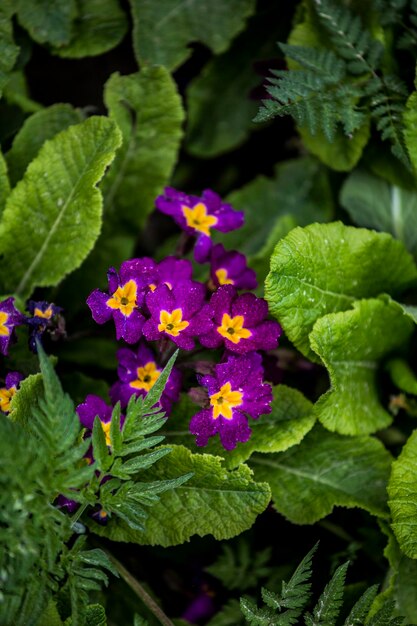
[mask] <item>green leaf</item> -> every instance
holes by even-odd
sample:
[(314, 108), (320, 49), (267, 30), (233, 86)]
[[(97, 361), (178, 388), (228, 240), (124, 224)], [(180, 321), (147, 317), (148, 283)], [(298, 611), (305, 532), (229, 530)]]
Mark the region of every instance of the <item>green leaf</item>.
[(232, 599), (227, 602), (215, 616), (208, 622), (207, 626), (245, 626), (246, 622), (241, 612), (240, 607), (239, 601), (235, 599)]
[[(72, 126), (44, 144), (41, 150), (9, 197), (0, 226), (0, 251), (3, 263), (0, 277), (7, 291), (15, 293), (23, 298), (28, 297), (36, 286), (55, 285), (68, 273), (78, 267), (93, 247), (101, 228), (102, 199), (96, 185), (103, 175), (106, 168), (114, 157), (115, 151), (120, 144), (120, 134), (114, 122), (103, 117), (92, 117), (81, 124)], [(16, 255), (16, 245), (19, 241), (19, 255)]]
[(400, 358), (393, 358), (386, 363), (386, 368), (390, 375), (393, 383), (402, 391), (410, 394), (417, 395), (417, 378), (416, 376), (406, 361)]
[(127, 76), (121, 76), (117, 73), (112, 75), (106, 84), (104, 98), (111, 118), (118, 124), (123, 136), (123, 144), (103, 184), (104, 208), (111, 211), (117, 220), (123, 219), (138, 228), (143, 226), (147, 216), (154, 208), (155, 197), (160, 194), (168, 183), (175, 165), (182, 135), (182, 125), (184, 114), (180, 98), (174, 81), (164, 67), (145, 67), (138, 73)]
[(73, 24), (72, 37), (68, 44), (53, 48), (52, 52), (61, 57), (75, 59), (99, 55), (111, 50), (120, 43), (127, 31), (128, 25), (127, 19), (117, 0), (76, 0), (78, 14)]
[(112, 518), (106, 527), (94, 525), (94, 532), (116, 541), (126, 541), (142, 544), (167, 546), (176, 545), (187, 541), (195, 534), (202, 536), (210, 534), (217, 539), (226, 539), (241, 533), (253, 524), (257, 515), (265, 509), (270, 499), (270, 492), (267, 484), (254, 482), (251, 471), (243, 464), (236, 470), (230, 472), (222, 468), (222, 459), (208, 455), (193, 454), (183, 446), (172, 446), (172, 452), (159, 461), (152, 469), (141, 473), (139, 477), (141, 481), (170, 479), (193, 471), (193, 476), (185, 483), (175, 489), (161, 494), (160, 501), (149, 508), (145, 531), (134, 531), (123, 522), (119, 522)]
[[(25, 75), (22, 70), (15, 70), (10, 73), (6, 84), (3, 91), (3, 95), (5, 102), (10, 105), (14, 105), (20, 108), (24, 113), (31, 114), (45, 108), (41, 104), (31, 99)], [(14, 135), (14, 129), (11, 134)]]
[(10, 193), (10, 186), (9, 177), (7, 169), (7, 165), (3, 155), (0, 150), (0, 217), (2, 213), (6, 203), (8, 197)]
[(251, 91), (260, 85), (260, 76), (256, 73), (254, 65), (257, 59), (268, 59), (276, 56), (276, 46), (275, 41), (279, 39), (283, 30), (280, 7), (274, 2), (265, 10), (257, 12), (250, 23), (250, 28), (243, 32), (232, 44), (229, 50), (222, 55), (215, 57), (205, 65), (200, 75), (191, 82), (187, 90), (188, 116), (187, 141), (186, 147), (190, 153), (202, 158), (209, 158), (233, 149), (243, 142), (256, 127), (252, 121), (258, 107), (256, 100), (251, 97)]
[(326, 315), (316, 322), (310, 335), (311, 347), (321, 359), (329, 371), (331, 386), (330, 390), (318, 399), (313, 410), (326, 429), (348, 435), (362, 435), (372, 433), (389, 425), (392, 421), (392, 416), (381, 406), (376, 382), (378, 363), (384, 356), (406, 343), (413, 331), (413, 323), (396, 302), (382, 299), (355, 301), (352, 310)]
[(343, 600), (343, 595), (346, 573), (349, 563), (347, 562), (338, 567), (332, 578), (326, 586), (314, 608), (312, 616), (307, 615), (305, 620), (306, 626), (335, 626), (337, 618), (338, 618)]
[(38, 43), (47, 43), (57, 46), (64, 45), (69, 42), (71, 35), (72, 23), (77, 13), (77, 8), (75, 0), (55, 0), (52, 7), (49, 0), (17, 0), (17, 17), (20, 25), (28, 31), (32, 39)]
[(402, 551), (409, 557), (414, 559), (417, 558), (417, 526), (416, 522), (417, 500), (417, 431), (414, 431), (403, 448), (399, 457), (392, 465), (392, 472), (388, 487), (389, 505), (392, 516), (392, 528)]
[(389, 235), (347, 226), (337, 222), (329, 224), (313, 224), (303, 229), (297, 227), (284, 239), (278, 243), (271, 259), (271, 271), (266, 280), (266, 296), (272, 314), (277, 317), (288, 337), (302, 353), (312, 360), (317, 360), (317, 355), (311, 350), (308, 337), (317, 319), (328, 313), (348, 310), (358, 298), (371, 298), (383, 292), (395, 294), (405, 290), (417, 279), (417, 270), (411, 257), (402, 244)]
[(12, 17), (15, 10), (15, 6), (12, 0), (3, 0), (0, 4), (0, 97), (4, 87), (9, 79), (9, 75), (15, 64), (20, 49), (15, 45), (13, 38), (13, 32)]
[(392, 184), (363, 170), (355, 170), (346, 180), (342, 188), (340, 199), (342, 205), (348, 212), (351, 218), (357, 225), (389, 233), (404, 243), (407, 249), (416, 257), (417, 253), (417, 192), (413, 190), (407, 190)]
[(379, 440), (369, 437), (347, 437), (326, 431), (320, 426), (316, 426), (299, 444), (282, 453), (265, 456), (254, 456), (249, 462), (254, 471), (255, 479), (270, 482), (274, 507), (292, 522), (299, 524), (312, 524), (332, 512), (334, 506), (359, 507), (375, 515), (387, 518), (386, 497), (386, 484), (388, 480), (392, 457)]
[(15, 137), (11, 148), (6, 155), (6, 159), (9, 168), (11, 184), (15, 185), (22, 177), (28, 165), (37, 155), (40, 149), (46, 140), (51, 139), (57, 134), (72, 125), (82, 122), (82, 114), (78, 111), (68, 104), (56, 104), (35, 113), (26, 119), (22, 127)]
[(23, 380), (11, 401), (11, 411), (9, 416), (12, 420), (26, 425), (28, 424), (33, 407), (38, 405), (39, 399), (42, 398), (44, 393), (42, 375), (40, 373), (30, 375)]
[(227, 50), (231, 40), (244, 29), (246, 20), (255, 10), (255, 0), (230, 0), (226, 3), (220, 0), (161, 0), (156, 3), (152, 0), (130, 0), (134, 26), (133, 35), (134, 50), (139, 64), (161, 64), (172, 70), (182, 64), (191, 54), (189, 43), (197, 41), (208, 46), (217, 55)]

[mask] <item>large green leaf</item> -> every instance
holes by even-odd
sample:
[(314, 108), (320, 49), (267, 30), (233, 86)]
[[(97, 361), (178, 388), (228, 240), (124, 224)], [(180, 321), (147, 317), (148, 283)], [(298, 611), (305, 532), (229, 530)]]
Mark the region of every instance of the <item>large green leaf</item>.
[(32, 39), (39, 43), (48, 43), (52, 45), (58, 46), (67, 44), (70, 40), (72, 28), (72, 23), (77, 14), (76, 0), (54, 0), (52, 6), (50, 0), (17, 0), (17, 14), (18, 20), (22, 27), (28, 31)]
[(126, 15), (120, 6), (118, 0), (76, 0), (78, 14), (74, 22), (71, 39), (67, 45), (62, 45), (53, 49), (53, 53), (66, 58), (80, 58), (99, 55), (111, 50), (120, 43), (127, 31), (128, 24)]
[(392, 381), (400, 390), (417, 396), (417, 377), (407, 362), (400, 358), (393, 358), (388, 361), (386, 367), (391, 377)]
[(270, 491), (267, 484), (255, 482), (248, 466), (242, 465), (236, 470), (228, 471), (222, 467), (222, 459), (204, 454), (194, 454), (182, 446), (172, 446), (172, 452), (161, 459), (149, 470), (141, 473), (139, 477), (142, 481), (171, 479), (193, 471), (192, 478), (175, 489), (161, 494), (160, 501), (149, 509), (144, 532), (133, 530), (122, 522), (111, 519), (106, 527), (94, 524), (94, 532), (117, 541), (125, 541), (144, 544), (168, 546), (183, 543), (196, 534), (200, 536), (211, 534), (217, 539), (225, 539), (236, 535), (251, 527), (257, 517), (266, 507), (270, 499)]
[(0, 277), (6, 292), (15, 293), (23, 298), (30, 295), (35, 286), (55, 285), (68, 273), (78, 267), (93, 247), (101, 228), (102, 200), (101, 194), (96, 185), (103, 175), (121, 141), (120, 132), (113, 121), (103, 117), (92, 117), (81, 124), (72, 126), (44, 144), (35, 160), (29, 165), (24, 177), (14, 189), (9, 197), (0, 226), (0, 251), (2, 258)]
[(38, 404), (39, 399), (43, 397), (44, 393), (42, 374), (38, 373), (27, 376), (21, 383), (11, 402), (11, 410), (9, 416), (12, 420), (26, 425), (31, 414), (32, 408)]
[(338, 129), (332, 142), (329, 141), (319, 129), (314, 136), (305, 128), (298, 128), (305, 145), (309, 151), (321, 160), (327, 166), (337, 171), (343, 172), (352, 170), (358, 162), (370, 137), (370, 120), (366, 120), (364, 124), (349, 137), (345, 136), (342, 131)]
[(393, 463), (391, 476), (388, 487), (389, 505), (392, 516), (392, 527), (401, 548), (404, 553), (409, 557), (414, 559), (417, 558), (417, 431), (414, 431), (403, 448), (399, 458)]
[(417, 270), (411, 256), (405, 249), (402, 243), (395, 240), (389, 235), (347, 226), (339, 222), (328, 224), (313, 224), (304, 228), (296, 228), (284, 239), (278, 243), (271, 259), (271, 271), (266, 280), (266, 296), (272, 313), (281, 323), (288, 337), (302, 353), (316, 361), (318, 356), (310, 349), (309, 335), (317, 319), (328, 313), (347, 310), (352, 307), (354, 300), (361, 298), (371, 298), (385, 292), (393, 294), (400, 293), (417, 280)]
[(11, 148), (6, 155), (6, 158), (9, 170), (11, 183), (15, 185), (17, 181), (21, 179), (29, 163), (35, 158), (43, 144), (46, 140), (51, 139), (58, 133), (72, 125), (82, 122), (82, 114), (78, 111), (68, 104), (56, 104), (35, 113), (26, 119), (23, 125), (15, 137)]
[(225, 51), (234, 37), (244, 29), (246, 19), (252, 14), (255, 8), (255, 0), (230, 0), (226, 3), (222, 0), (161, 0), (157, 3), (153, 0), (130, 0), (134, 23), (133, 40), (136, 57), (140, 65), (144, 63), (160, 64), (174, 70), (192, 54), (189, 44), (196, 41), (204, 43), (217, 54)]
[[(312, 412), (312, 404), (297, 390), (282, 384), (274, 388), (274, 396), (271, 413), (262, 416), (256, 420), (248, 420), (252, 431), (251, 437), (247, 443), (239, 443), (233, 451), (226, 451), (221, 445), (217, 436), (210, 439), (208, 445), (204, 448), (204, 452), (223, 457), (226, 466), (230, 469), (237, 467), (255, 452), (269, 453), (283, 451), (294, 445), (298, 444), (314, 425), (316, 419)], [(200, 409), (185, 395), (178, 406), (174, 407), (173, 412), (162, 431), (168, 442), (180, 443), (185, 445), (194, 452), (201, 451), (195, 444), (195, 436), (190, 434), (188, 426), (190, 419)]]
[(391, 456), (379, 441), (370, 437), (345, 437), (325, 430), (320, 426), (316, 426), (299, 444), (282, 453), (252, 457), (250, 464), (254, 471), (255, 479), (270, 482), (274, 507), (292, 522), (300, 524), (313, 523), (329, 514), (335, 506), (360, 507), (378, 516), (387, 517), (388, 513), (386, 505), (386, 484), (388, 480), (391, 461)]
[(0, 150), (0, 216), (3, 211), (8, 197), (10, 193), (10, 185), (8, 171), (6, 162), (3, 155)]
[(314, 410), (323, 425), (328, 429), (346, 435), (360, 435), (372, 433), (389, 425), (393, 417), (381, 406), (376, 382), (378, 363), (386, 355), (406, 343), (413, 331), (413, 323), (396, 302), (381, 298), (372, 300), (365, 300), (354, 302), (352, 310), (327, 315), (317, 320), (310, 335), (311, 348), (316, 352), (328, 369), (330, 377), (331, 387), (315, 404)]
[(9, 74), (15, 63), (20, 49), (15, 45), (13, 38), (12, 16), (15, 10), (15, 6), (12, 0), (3, 0), (0, 3), (0, 97), (6, 83), (8, 82)]
[(342, 188), (340, 200), (342, 205), (348, 212), (354, 222), (360, 226), (390, 233), (405, 244), (406, 248), (416, 257), (417, 251), (417, 191), (403, 189), (369, 173), (363, 170), (355, 170), (347, 179)]
[(184, 114), (180, 98), (175, 83), (166, 69), (161, 67), (145, 67), (138, 73), (127, 76), (112, 75), (106, 85), (104, 98), (111, 118), (115, 120), (122, 131), (123, 144), (104, 182), (103, 189), (105, 208), (115, 213), (118, 219), (123, 218), (138, 228), (143, 226), (146, 217), (154, 207), (155, 197), (163, 191), (163, 187), (169, 182), (176, 161), (182, 134), (182, 125)]
[(255, 68), (255, 62), (260, 59), (269, 59), (276, 55), (276, 41), (284, 36), (281, 15), (281, 9), (277, 3), (272, 3), (262, 11), (259, 11), (250, 22), (250, 28), (243, 32), (232, 44), (229, 50), (222, 55), (214, 57), (203, 69), (200, 75), (191, 82), (187, 90), (188, 115), (187, 148), (190, 153), (203, 158), (208, 158), (233, 149), (246, 139), (255, 126), (252, 121), (258, 107), (257, 101), (251, 97), (251, 91), (261, 84), (261, 78)]

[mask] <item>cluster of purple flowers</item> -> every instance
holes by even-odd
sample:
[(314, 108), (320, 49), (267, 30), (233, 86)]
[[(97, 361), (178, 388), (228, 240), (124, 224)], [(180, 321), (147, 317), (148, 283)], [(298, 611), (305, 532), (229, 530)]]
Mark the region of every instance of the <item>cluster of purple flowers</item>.
[[(257, 286), (256, 276), (241, 253), (227, 250), (220, 244), (213, 244), (211, 230), (227, 232), (243, 225), (243, 214), (222, 201), (216, 193), (207, 189), (201, 197), (191, 196), (167, 187), (164, 195), (157, 198), (156, 205), (159, 210), (173, 218), (194, 244), (194, 258), (197, 263), (210, 263), (210, 274), (205, 284), (192, 279), (193, 266), (189, 260), (170, 256), (158, 263), (147, 257), (125, 261), (118, 272), (112, 267), (108, 273), (108, 293), (95, 289), (86, 300), (94, 320), (101, 325), (113, 319), (117, 336), (133, 347), (118, 350), (118, 380), (109, 391), (112, 403), (120, 402), (123, 410), (133, 394), (146, 395), (158, 378), (171, 348), (176, 346), (186, 351), (194, 350), (197, 341), (203, 348), (224, 349), (219, 364), (207, 364), (206, 369), (210, 374), (197, 376), (199, 382), (205, 389), (204, 407), (191, 419), (190, 432), (196, 435), (196, 445), (205, 446), (210, 437), (218, 433), (224, 447), (229, 450), (250, 437), (248, 416), (255, 418), (271, 411), (272, 387), (263, 381), (262, 358), (258, 351), (276, 349), (281, 330), (278, 323), (267, 319), (268, 309), (266, 301), (249, 292), (241, 294), (238, 290), (251, 290)], [(77, 408), (82, 422), (89, 429), (96, 414), (100, 419), (106, 434), (111, 415), (111, 407), (92, 396)], [(173, 403), (178, 401), (182, 383), (181, 368), (174, 367), (160, 401), (161, 407), (169, 414)], [(147, 342), (155, 342), (155, 353)]]

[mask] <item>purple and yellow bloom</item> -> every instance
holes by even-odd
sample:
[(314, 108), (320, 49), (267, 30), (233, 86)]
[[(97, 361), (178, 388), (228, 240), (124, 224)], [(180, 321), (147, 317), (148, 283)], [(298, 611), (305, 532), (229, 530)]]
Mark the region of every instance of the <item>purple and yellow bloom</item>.
[[(81, 424), (90, 431), (92, 431), (95, 417), (98, 417), (101, 423), (105, 436), (107, 445), (111, 447), (110, 428), (113, 408), (98, 396), (89, 393), (83, 403), (79, 404), (76, 409)], [(121, 416), (120, 424), (122, 429), (124, 421), (124, 416)]]
[(255, 271), (247, 267), (246, 256), (236, 251), (226, 251), (222, 244), (217, 244), (211, 249), (210, 260), (211, 268), (210, 266), (211, 280), (216, 288), (222, 285), (229, 284), (233, 285), (237, 289), (245, 289), (249, 290), (257, 288), (257, 280)]
[(137, 342), (142, 335), (142, 329), (145, 319), (139, 309), (144, 301), (145, 292), (153, 281), (155, 277), (155, 262), (148, 258), (141, 258), (127, 261), (122, 263), (119, 274), (113, 267), (108, 270), (108, 294), (104, 293), (98, 289), (94, 290), (87, 299), (87, 303), (92, 313), (93, 318), (98, 324), (103, 324), (113, 318), (116, 326), (116, 336), (118, 340), (123, 338), (126, 342), (132, 344)]
[(208, 308), (213, 324), (211, 331), (200, 336), (200, 343), (204, 346), (210, 348), (218, 348), (223, 342), (226, 349), (232, 352), (242, 354), (257, 350), (267, 350), (276, 348), (278, 344), (278, 339), (281, 333), (281, 327), (277, 322), (266, 320), (268, 313), (268, 306), (266, 301), (250, 293), (239, 295), (233, 285), (222, 285), (212, 296)]
[(178, 225), (188, 234), (197, 237), (194, 253), (196, 261), (201, 263), (207, 261), (212, 246), (211, 235), (211, 228), (225, 233), (243, 226), (244, 218), (243, 212), (234, 210), (230, 204), (223, 203), (219, 195), (211, 190), (204, 190), (201, 197), (189, 195), (167, 186), (164, 194), (156, 198), (156, 206), (161, 212), (171, 216)]
[(11, 402), (18, 388), (21, 381), (23, 380), (24, 376), (18, 372), (14, 371), (7, 374), (5, 380), (5, 386), (0, 389), (0, 411), (6, 414), (10, 413), (11, 407)]
[(14, 305), (14, 297), (10, 297), (0, 303), (0, 351), (3, 355), (7, 355), (10, 343), (15, 339), (15, 327), (24, 324), (26, 321), (26, 317), (17, 310)]
[(155, 291), (156, 287), (161, 284), (165, 284), (171, 289), (184, 281), (191, 281), (193, 269), (191, 262), (185, 259), (178, 259), (172, 256), (168, 256), (156, 265), (155, 272), (155, 278), (149, 286), (151, 291)]
[(263, 382), (263, 369), (261, 363), (261, 356), (254, 352), (244, 356), (229, 356), (226, 362), (216, 365), (214, 374), (199, 377), (199, 382), (208, 389), (209, 407), (199, 411), (190, 421), (190, 432), (196, 436), (196, 445), (205, 447), (209, 438), (218, 433), (223, 446), (227, 451), (235, 448), (238, 442), (245, 442), (249, 439), (251, 432), (248, 422), (247, 416), (257, 419), (261, 415), (271, 412), (272, 390), (270, 385)]
[(194, 349), (194, 338), (201, 333), (208, 333), (213, 325), (207, 313), (205, 302), (206, 289), (203, 284), (193, 281), (184, 281), (171, 289), (167, 285), (163, 284), (158, 287), (154, 291), (147, 294), (146, 303), (151, 315), (150, 319), (144, 324), (143, 333), (146, 339), (150, 341), (160, 339), (164, 337), (171, 339), (178, 347), (188, 350)]
[(80, 505), (79, 503), (60, 494), (56, 499), (54, 503), (57, 508), (64, 509), (67, 513), (71, 513), (70, 514), (74, 512), (78, 509)]
[(60, 335), (65, 334), (65, 323), (63, 317), (61, 316), (62, 308), (46, 301), (34, 301), (30, 300), (27, 305), (27, 309), (31, 316), (26, 319), (30, 330), (29, 341), (29, 347), (33, 352), (37, 353), (36, 340), (40, 340), (44, 332), (47, 331)]
[[(136, 350), (121, 348), (117, 353), (117, 357), (119, 362), (118, 371), (119, 381), (114, 384), (110, 390), (109, 394), (113, 403), (120, 402), (123, 409), (128, 404), (130, 397), (134, 394), (144, 396), (150, 391), (158, 379), (161, 373), (163, 368), (158, 365), (151, 349), (142, 340)], [(181, 373), (175, 366), (172, 370), (160, 400), (160, 404), (164, 411), (169, 415), (173, 403), (178, 401), (179, 397), (182, 379)]]

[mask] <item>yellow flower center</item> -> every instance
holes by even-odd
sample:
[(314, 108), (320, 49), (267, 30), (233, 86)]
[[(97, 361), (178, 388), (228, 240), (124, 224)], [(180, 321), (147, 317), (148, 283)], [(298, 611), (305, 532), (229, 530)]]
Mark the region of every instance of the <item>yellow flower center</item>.
[(181, 208), (184, 216), (186, 220), (187, 226), (192, 228), (210, 237), (210, 228), (216, 224), (217, 224), (218, 219), (214, 216), (207, 214), (207, 208), (204, 203), (200, 202), (191, 208), (183, 204)]
[(130, 280), (124, 285), (119, 287), (113, 294), (111, 298), (106, 301), (106, 305), (111, 308), (120, 310), (124, 316), (129, 317), (137, 305), (136, 301), (137, 295), (137, 286), (134, 280)]
[(251, 331), (243, 327), (244, 321), (244, 316), (238, 315), (232, 318), (227, 313), (223, 313), (222, 322), (221, 326), (217, 327), (217, 332), (230, 341), (235, 344), (239, 343), (240, 340), (248, 338), (252, 335)]
[(230, 382), (226, 382), (220, 389), (220, 391), (210, 396), (210, 403), (213, 408), (213, 418), (216, 419), (221, 416), (229, 420), (233, 418), (233, 413), (232, 409), (243, 404), (243, 393), (239, 391), (232, 391)]
[(111, 421), (110, 421), (106, 423), (101, 422), (102, 428), (105, 435), (106, 443), (107, 446), (111, 446), (110, 430), (111, 426)]
[(50, 306), (44, 311), (36, 307), (34, 310), (34, 316), (46, 319), (50, 319), (52, 317), (53, 313), (52, 309)]
[(219, 284), (221, 285), (228, 284), (234, 284), (233, 280), (228, 278), (227, 270), (223, 268), (219, 268), (219, 269), (215, 271), (216, 276)]
[(0, 336), (6, 336), (10, 335), (10, 330), (6, 325), (7, 319), (8, 321), (9, 316), (6, 312), (2, 311), (0, 311)]
[(6, 388), (0, 388), (0, 410), (5, 413), (10, 412), (11, 408), (10, 404), (12, 399), (16, 392), (16, 387), (14, 386), (8, 389)]
[(148, 362), (142, 367), (137, 367), (137, 379), (130, 382), (129, 386), (135, 389), (143, 389), (148, 393), (160, 376), (160, 372), (157, 368), (155, 362)]
[(157, 329), (161, 332), (166, 332), (166, 333), (175, 337), (179, 335), (180, 332), (189, 326), (189, 321), (182, 321), (182, 310), (183, 309), (179, 308), (172, 311), (171, 313), (165, 310), (161, 310), (160, 315), (160, 322)]

